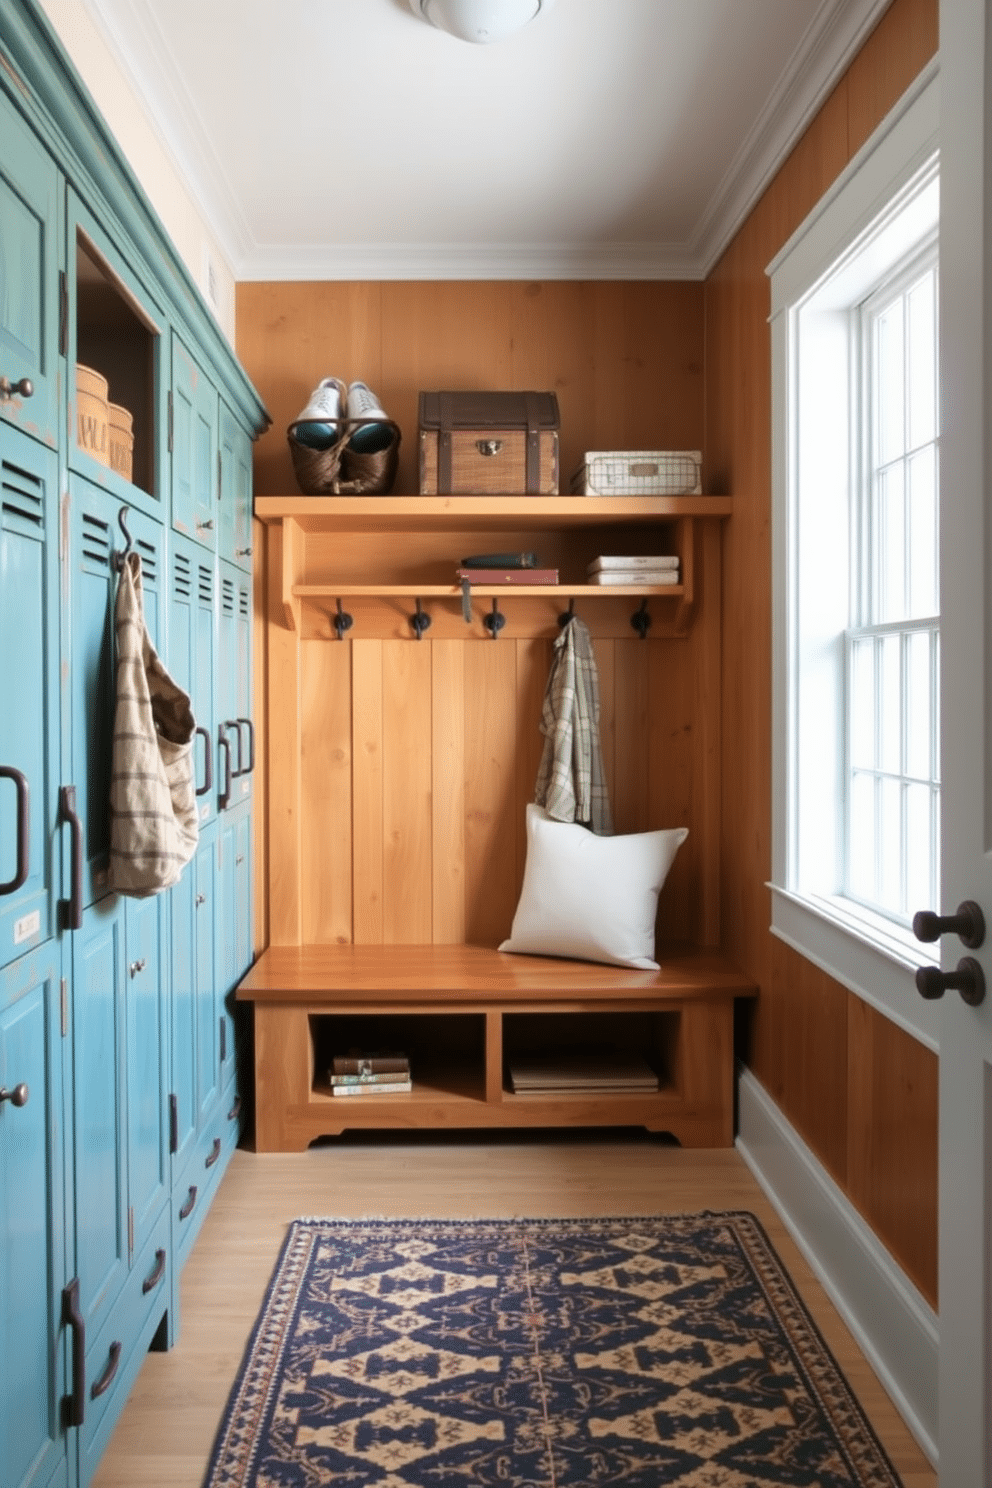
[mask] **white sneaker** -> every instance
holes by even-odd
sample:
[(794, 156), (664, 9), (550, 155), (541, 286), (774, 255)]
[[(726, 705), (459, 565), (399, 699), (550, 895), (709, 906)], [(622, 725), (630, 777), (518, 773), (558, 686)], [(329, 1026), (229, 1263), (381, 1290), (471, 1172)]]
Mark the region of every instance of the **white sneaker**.
[(347, 418), (352, 419), (365, 419), (370, 421), (354, 429), (348, 445), (358, 453), (368, 454), (380, 452), (388, 447), (393, 436), (389, 429), (382, 427), (382, 421), (389, 420), (376, 396), (365, 382), (357, 381), (351, 384), (347, 393)]
[(320, 450), (330, 448), (338, 437), (338, 421), (343, 415), (348, 394), (344, 383), (335, 377), (324, 378), (313, 391), (307, 404), (290, 426), (289, 431), (297, 442), (311, 448)]

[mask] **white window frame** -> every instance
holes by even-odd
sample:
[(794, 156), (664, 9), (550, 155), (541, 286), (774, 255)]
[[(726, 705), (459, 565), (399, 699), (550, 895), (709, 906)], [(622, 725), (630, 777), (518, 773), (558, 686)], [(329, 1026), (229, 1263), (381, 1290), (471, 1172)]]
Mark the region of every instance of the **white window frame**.
[[(771, 932), (934, 1050), (939, 1047), (939, 1011), (915, 991), (915, 970), (938, 959), (899, 925), (842, 897), (844, 812), (841, 808), (845, 764), (845, 699), (844, 632), (849, 623), (852, 558), (850, 489), (857, 458), (855, 422), (850, 405), (852, 353), (850, 307), (907, 253), (907, 241), (922, 240), (935, 224), (939, 117), (938, 62), (932, 61), (771, 263), (772, 437), (773, 703)], [(816, 386), (811, 391), (800, 375), (808, 345), (815, 345)], [(820, 581), (824, 573), (839, 577), (833, 592)]]

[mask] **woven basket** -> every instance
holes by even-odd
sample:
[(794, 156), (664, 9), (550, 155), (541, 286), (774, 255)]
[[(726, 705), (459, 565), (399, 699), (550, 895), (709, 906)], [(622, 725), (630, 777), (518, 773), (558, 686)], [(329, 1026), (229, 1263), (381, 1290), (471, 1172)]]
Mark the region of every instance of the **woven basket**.
[(132, 478), (133, 450), (134, 439), (132, 414), (127, 408), (108, 402), (109, 424), (109, 462), (111, 467), (130, 482)]
[(101, 373), (81, 363), (76, 363), (77, 414), (77, 441), (80, 448), (104, 465), (110, 465), (108, 405), (108, 381)]
[(369, 419), (341, 420), (339, 438), (332, 446), (322, 450), (314, 449), (295, 440), (291, 430), (287, 434), (297, 482), (302, 493), (310, 495), (389, 494), (396, 477), (401, 432), (399, 426), (390, 420), (375, 420), (389, 438), (385, 448), (368, 453), (350, 448), (350, 441), (356, 429), (369, 423)]

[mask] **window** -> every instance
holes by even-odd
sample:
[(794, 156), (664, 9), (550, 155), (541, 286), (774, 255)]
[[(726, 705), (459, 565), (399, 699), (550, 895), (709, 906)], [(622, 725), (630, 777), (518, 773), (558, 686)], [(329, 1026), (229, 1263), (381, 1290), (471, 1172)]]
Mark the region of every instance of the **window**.
[(935, 955), (911, 936), (912, 913), (939, 902), (939, 665), (938, 496), (939, 489), (937, 80), (934, 66), (901, 102), (769, 268), (772, 287), (774, 514), (773, 931), (831, 974), (936, 1048), (936, 1015), (915, 993), (912, 973)]

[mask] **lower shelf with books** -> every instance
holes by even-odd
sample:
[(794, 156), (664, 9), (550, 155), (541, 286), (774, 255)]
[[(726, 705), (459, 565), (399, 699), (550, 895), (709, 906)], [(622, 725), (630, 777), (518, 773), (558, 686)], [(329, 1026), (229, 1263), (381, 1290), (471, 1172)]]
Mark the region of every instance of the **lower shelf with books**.
[[(505, 1127), (638, 1126), (671, 1133), (685, 1146), (726, 1146), (733, 1140), (733, 1014), (735, 997), (753, 995), (754, 986), (716, 953), (694, 950), (672, 952), (657, 973), (534, 957), (502, 955), (493, 949), (464, 946), (319, 946), (268, 949), (238, 988), (238, 999), (254, 1002), (257, 1151), (299, 1151), (315, 1139), (352, 1129), (463, 1129)], [(334, 1060), (384, 1057), (407, 1060), (410, 1089), (397, 1091), (366, 1089), (346, 1099), (334, 1094)]]

